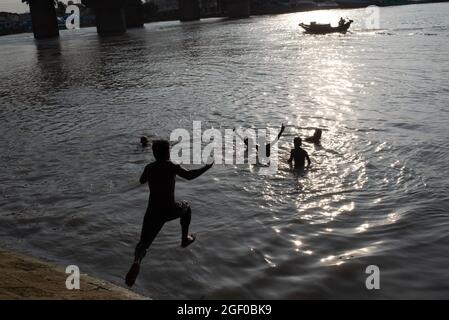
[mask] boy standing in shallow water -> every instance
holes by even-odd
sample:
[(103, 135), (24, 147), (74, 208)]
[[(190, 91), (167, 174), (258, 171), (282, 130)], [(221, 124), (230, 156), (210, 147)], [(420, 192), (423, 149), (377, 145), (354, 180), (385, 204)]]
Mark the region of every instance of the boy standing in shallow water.
[(175, 202), (175, 179), (177, 175), (188, 180), (192, 180), (200, 176), (212, 167), (213, 163), (196, 170), (187, 170), (176, 164), (170, 161), (170, 149), (169, 142), (164, 140), (153, 142), (152, 148), (156, 161), (147, 165), (140, 179), (141, 184), (148, 183), (150, 191), (149, 201), (143, 224), (140, 241), (136, 246), (134, 263), (126, 276), (126, 285), (131, 286), (134, 284), (140, 270), (140, 265), (149, 247), (166, 222), (180, 218), (182, 230), (181, 245), (184, 249), (196, 240), (194, 235), (189, 235), (189, 227), (191, 219), (191, 209), (188, 203), (184, 201), (180, 202)]
[(311, 163), (308, 153), (303, 149), (301, 148), (302, 142), (301, 138), (300, 137), (296, 137), (295, 139), (294, 137), (294, 149), (291, 150), (291, 154), (289, 160), (287, 161), (291, 164), (293, 160), (295, 169), (304, 169), (306, 159), (308, 163), (307, 167), (309, 168)]

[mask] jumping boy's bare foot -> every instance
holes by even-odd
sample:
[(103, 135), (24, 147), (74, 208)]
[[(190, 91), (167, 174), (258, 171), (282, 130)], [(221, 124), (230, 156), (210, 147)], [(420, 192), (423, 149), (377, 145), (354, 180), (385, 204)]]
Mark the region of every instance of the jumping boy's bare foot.
[(195, 235), (190, 235), (186, 238), (188, 239), (183, 239), (182, 242), (181, 246), (184, 248), (185, 248), (194, 242), (196, 238)]
[(131, 288), (134, 284), (139, 273), (140, 269), (140, 264), (136, 262), (134, 262), (129, 271), (127, 275), (125, 280), (127, 285)]

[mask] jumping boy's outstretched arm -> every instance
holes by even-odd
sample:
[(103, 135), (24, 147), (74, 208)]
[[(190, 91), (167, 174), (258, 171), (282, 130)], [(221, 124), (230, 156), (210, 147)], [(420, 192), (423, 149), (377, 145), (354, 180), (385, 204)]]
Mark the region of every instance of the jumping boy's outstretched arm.
[(188, 180), (192, 180), (200, 176), (211, 168), (214, 164), (213, 162), (210, 164), (206, 165), (203, 167), (199, 169), (189, 170), (187, 170), (181, 167), (180, 166), (177, 172), (177, 173), (179, 176)]

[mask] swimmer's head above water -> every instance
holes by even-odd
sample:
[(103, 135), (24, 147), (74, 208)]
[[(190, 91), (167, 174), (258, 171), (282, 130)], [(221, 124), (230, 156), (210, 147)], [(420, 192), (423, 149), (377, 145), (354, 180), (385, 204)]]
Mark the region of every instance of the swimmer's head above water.
[(170, 145), (168, 141), (166, 140), (157, 140), (153, 142), (152, 147), (153, 153), (156, 160), (157, 161), (166, 161), (170, 159)]
[(143, 135), (140, 139), (140, 144), (141, 142), (142, 147), (146, 147), (148, 146), (148, 142), (149, 142), (147, 138), (144, 136)]
[[(246, 147), (247, 149), (249, 145), (249, 140), (248, 138), (244, 138), (244, 143)], [(259, 146), (256, 142), (255, 147), (256, 151), (258, 151), (259, 147)]]
[(294, 140), (294, 145), (295, 149), (297, 149), (301, 147), (302, 143), (302, 139), (299, 137), (295, 137)]

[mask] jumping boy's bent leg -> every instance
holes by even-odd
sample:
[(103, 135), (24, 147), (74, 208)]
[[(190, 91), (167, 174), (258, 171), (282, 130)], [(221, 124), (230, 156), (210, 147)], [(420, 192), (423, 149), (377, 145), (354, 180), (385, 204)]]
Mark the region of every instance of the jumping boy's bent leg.
[(167, 220), (168, 221), (180, 218), (180, 222), (182, 230), (182, 234), (181, 245), (184, 248), (188, 246), (195, 241), (195, 236), (189, 233), (189, 228), (191, 220), (191, 208), (189, 204), (185, 201), (176, 202), (172, 212)]
[(184, 249), (185, 248), (195, 241), (195, 236), (193, 235), (189, 235), (189, 228), (191, 220), (191, 210), (190, 206), (188, 206), (185, 211), (183, 215), (180, 218), (180, 222), (182, 230), (182, 238), (181, 245)]

